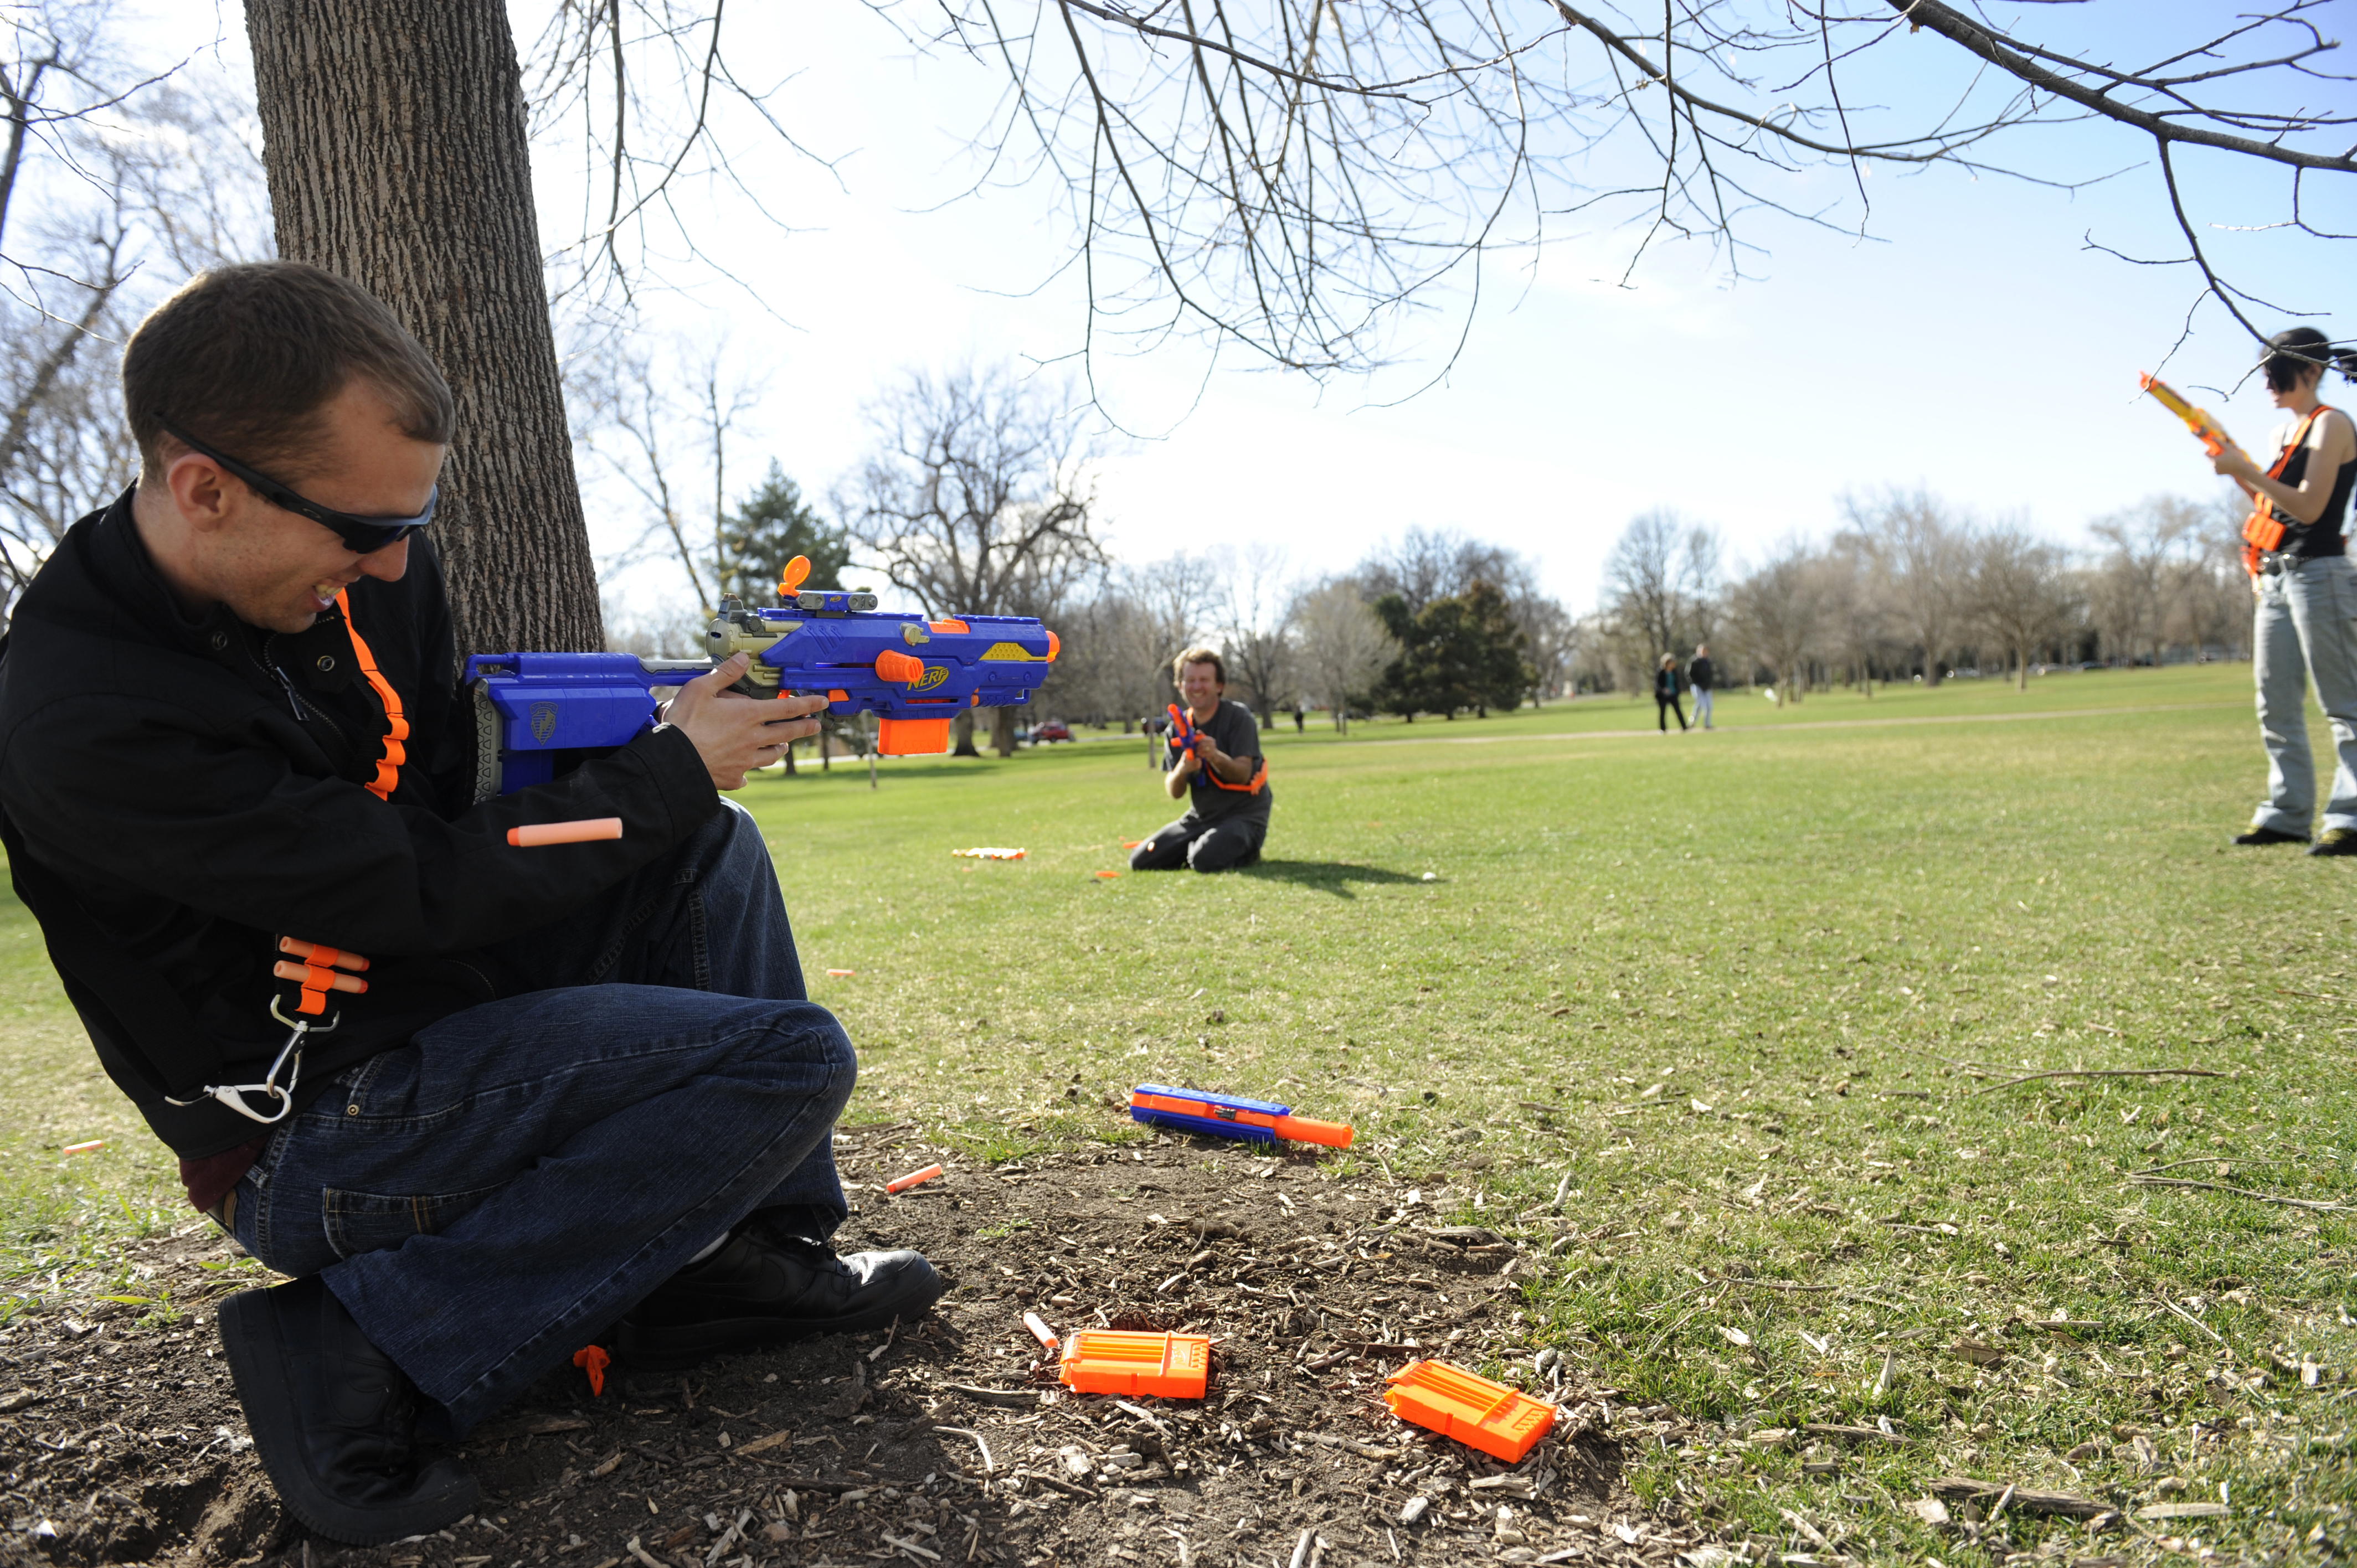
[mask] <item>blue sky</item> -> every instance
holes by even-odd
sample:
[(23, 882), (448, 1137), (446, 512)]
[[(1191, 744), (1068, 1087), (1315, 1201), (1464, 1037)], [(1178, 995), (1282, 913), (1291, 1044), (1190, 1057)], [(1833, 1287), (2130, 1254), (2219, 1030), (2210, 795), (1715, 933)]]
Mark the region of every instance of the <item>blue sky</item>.
[[(2184, 431), (2136, 391), (2136, 376), (2170, 353), (2196, 290), (2188, 269), (2132, 266), (2083, 247), (2084, 234), (2140, 255), (2174, 252), (2156, 173), (2134, 135), (2106, 126), (2018, 133), (2013, 156), (2067, 179), (2126, 171), (2075, 194), (1948, 171), (1873, 179), (1870, 241), (1763, 216), (1750, 223), (1752, 280), (1734, 284), (1701, 245), (1662, 249), (1622, 287), (1628, 232), (1567, 234), (1535, 259), (1494, 263), (1466, 347), (1437, 386), (1382, 407), (1437, 371), (1456, 339), (1458, 299), (1401, 327), (1394, 371), (1322, 385), (1226, 360), (1210, 374), (1195, 348), (1097, 360), (1100, 385), (1132, 428), (1161, 433), (1106, 459), (1100, 484), (1106, 531), (1125, 558), (1275, 540), (1307, 574), (1349, 565), (1371, 541), (1412, 526), (1459, 528), (1535, 556), (1551, 588), (1578, 609), (1591, 603), (1602, 554), (1631, 514), (1663, 505), (1721, 529), (1737, 563), (1789, 532), (1825, 529), (1844, 491), (1919, 483), (1982, 515), (2010, 514), (2074, 543), (2090, 519), (2159, 490), (2207, 495), (2218, 484)], [(860, 403), (901, 367), (995, 358), (1054, 361), (1078, 347), (1082, 321), (1072, 280), (1058, 277), (1046, 188), (998, 189), (960, 199), (998, 82), (963, 58), (920, 59), (857, 0), (804, 0), (750, 16), (731, 48), (741, 76), (780, 81), (778, 117), (831, 171), (728, 119), (743, 174), (788, 232), (724, 187), (683, 187), (682, 211), (741, 284), (674, 259), (650, 314), (678, 342), (724, 344), (730, 365), (767, 384), (738, 473), (770, 455), (820, 495), (860, 456)], [(2348, 334), (2348, 250), (2264, 233), (2221, 236), (2248, 285)], [(1886, 46), (1857, 76), (1855, 102), (1936, 102), (1961, 80), (1957, 50), (1926, 33)], [(2229, 385), (2250, 360), (2249, 341), (2212, 306), (2164, 372), (2181, 386)], [(2279, 181), (2212, 162), (2190, 174), (2222, 223), (2272, 223)], [(534, 171), (552, 244), (578, 231), (578, 163), (552, 148)], [(2176, 23), (2233, 7), (2111, 2), (2085, 11), (2174, 37)], [(2247, 445), (2275, 421), (2262, 392), (2248, 385), (2234, 399), (2201, 396)], [(632, 529), (619, 497), (598, 494), (597, 535), (609, 548)], [(662, 568), (643, 568), (624, 586), (649, 603), (683, 588)], [(1831, 199), (1848, 176), (1825, 170), (1787, 187), (1799, 200)], [(2346, 231), (2356, 203), (2344, 195), (2320, 212)], [(511, 11), (527, 41), (544, 7), (520, 2)], [(2088, 17), (2039, 5), (2041, 25), (2088, 25)]]

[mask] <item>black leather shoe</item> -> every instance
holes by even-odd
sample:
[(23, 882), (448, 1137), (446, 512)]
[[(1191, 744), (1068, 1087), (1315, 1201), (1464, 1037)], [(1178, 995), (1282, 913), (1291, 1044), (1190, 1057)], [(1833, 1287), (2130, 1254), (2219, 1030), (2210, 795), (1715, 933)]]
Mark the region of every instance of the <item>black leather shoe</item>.
[(313, 1531), (340, 1542), (373, 1546), (436, 1530), (476, 1511), (477, 1482), (454, 1457), (419, 1470), (411, 1453), (419, 1396), (407, 1376), (364, 1337), (356, 1322), (317, 1276), (271, 1288), (244, 1291), (224, 1300), (219, 1314), (222, 1340), (256, 1452), (287, 1509)]
[(813, 1241), (770, 1234), (758, 1225), (744, 1228), (715, 1255), (680, 1271), (621, 1319), (616, 1342), (620, 1354), (638, 1366), (656, 1370), (686, 1366), (721, 1353), (827, 1334), (877, 1329), (918, 1318), (948, 1289), (948, 1282), (918, 1252), (907, 1250), (863, 1252), (845, 1258)]
[(2255, 846), (2282, 843), (2306, 843), (2309, 842), (2306, 836), (2265, 827), (2255, 827), (2234, 837), (2231, 843), (2243, 846)]
[(2308, 851), (2310, 855), (2319, 856), (2357, 855), (2357, 831), (2335, 828), (2327, 830)]

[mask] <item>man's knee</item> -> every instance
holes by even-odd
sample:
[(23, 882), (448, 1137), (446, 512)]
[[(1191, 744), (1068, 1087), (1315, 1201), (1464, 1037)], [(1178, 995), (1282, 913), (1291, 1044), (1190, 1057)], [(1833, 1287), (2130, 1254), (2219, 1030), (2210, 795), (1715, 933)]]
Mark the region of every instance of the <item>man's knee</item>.
[(1257, 859), (1258, 841), (1249, 834), (1215, 832), (1203, 835), (1189, 846), (1188, 862), (1190, 868), (1200, 873), (1213, 873), (1239, 867)]
[(1189, 863), (1196, 846), (1204, 841), (1200, 838), (1190, 840), (1182, 833), (1167, 828), (1139, 843), (1132, 852), (1129, 862), (1132, 871), (1172, 870)]

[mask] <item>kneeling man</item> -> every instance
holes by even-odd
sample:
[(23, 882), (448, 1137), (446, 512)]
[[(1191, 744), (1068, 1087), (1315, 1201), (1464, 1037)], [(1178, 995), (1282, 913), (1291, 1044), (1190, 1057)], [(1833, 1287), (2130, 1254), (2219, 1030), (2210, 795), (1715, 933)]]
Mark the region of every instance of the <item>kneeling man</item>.
[[(756, 702), (727, 693), (741, 660), (687, 684), (658, 727), (548, 783), (497, 797), (497, 736), (454, 685), (454, 625), (428, 532), (456, 405), (439, 371), (381, 303), (350, 282), (300, 263), (267, 263), (208, 272), (163, 303), (131, 338), (121, 377), (142, 471), (132, 489), (75, 524), (22, 596), (0, 656), (0, 842), (104, 1068), (174, 1152), (192, 1201), (291, 1283), (230, 1296), (218, 1317), (256, 1452), (292, 1513), (322, 1536), (368, 1545), (427, 1532), (476, 1510), (477, 1485), (454, 1458), (420, 1465), (413, 1437), (455, 1438), (593, 1341), (643, 1367), (920, 1316), (946, 1287), (915, 1251), (836, 1256), (826, 1241), (847, 1213), (829, 1147), (857, 1066), (839, 1023), (808, 1000), (771, 862), (750, 816), (720, 796), (814, 728), (819, 697)], [(619, 841), (515, 849), (511, 827), (600, 816), (622, 821)]]
[(1171, 799), (1189, 801), (1186, 814), (1141, 843), (1130, 856), (1132, 870), (1174, 870), (1183, 865), (1205, 874), (1256, 863), (1271, 820), (1271, 799), (1255, 721), (1246, 705), (1224, 700), (1224, 665), (1218, 652), (1199, 646), (1182, 652), (1174, 662), (1174, 677), (1195, 734), (1191, 744), (1180, 748), (1175, 741), (1166, 758), (1166, 790)]

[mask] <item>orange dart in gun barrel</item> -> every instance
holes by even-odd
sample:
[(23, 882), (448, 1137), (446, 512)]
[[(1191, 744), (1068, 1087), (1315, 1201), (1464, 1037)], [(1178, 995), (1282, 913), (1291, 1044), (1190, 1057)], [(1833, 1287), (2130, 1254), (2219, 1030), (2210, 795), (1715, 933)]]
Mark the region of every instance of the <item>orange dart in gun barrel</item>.
[(529, 847), (619, 839), (623, 836), (623, 823), (618, 816), (518, 826), (508, 831), (507, 841), (511, 846)]

